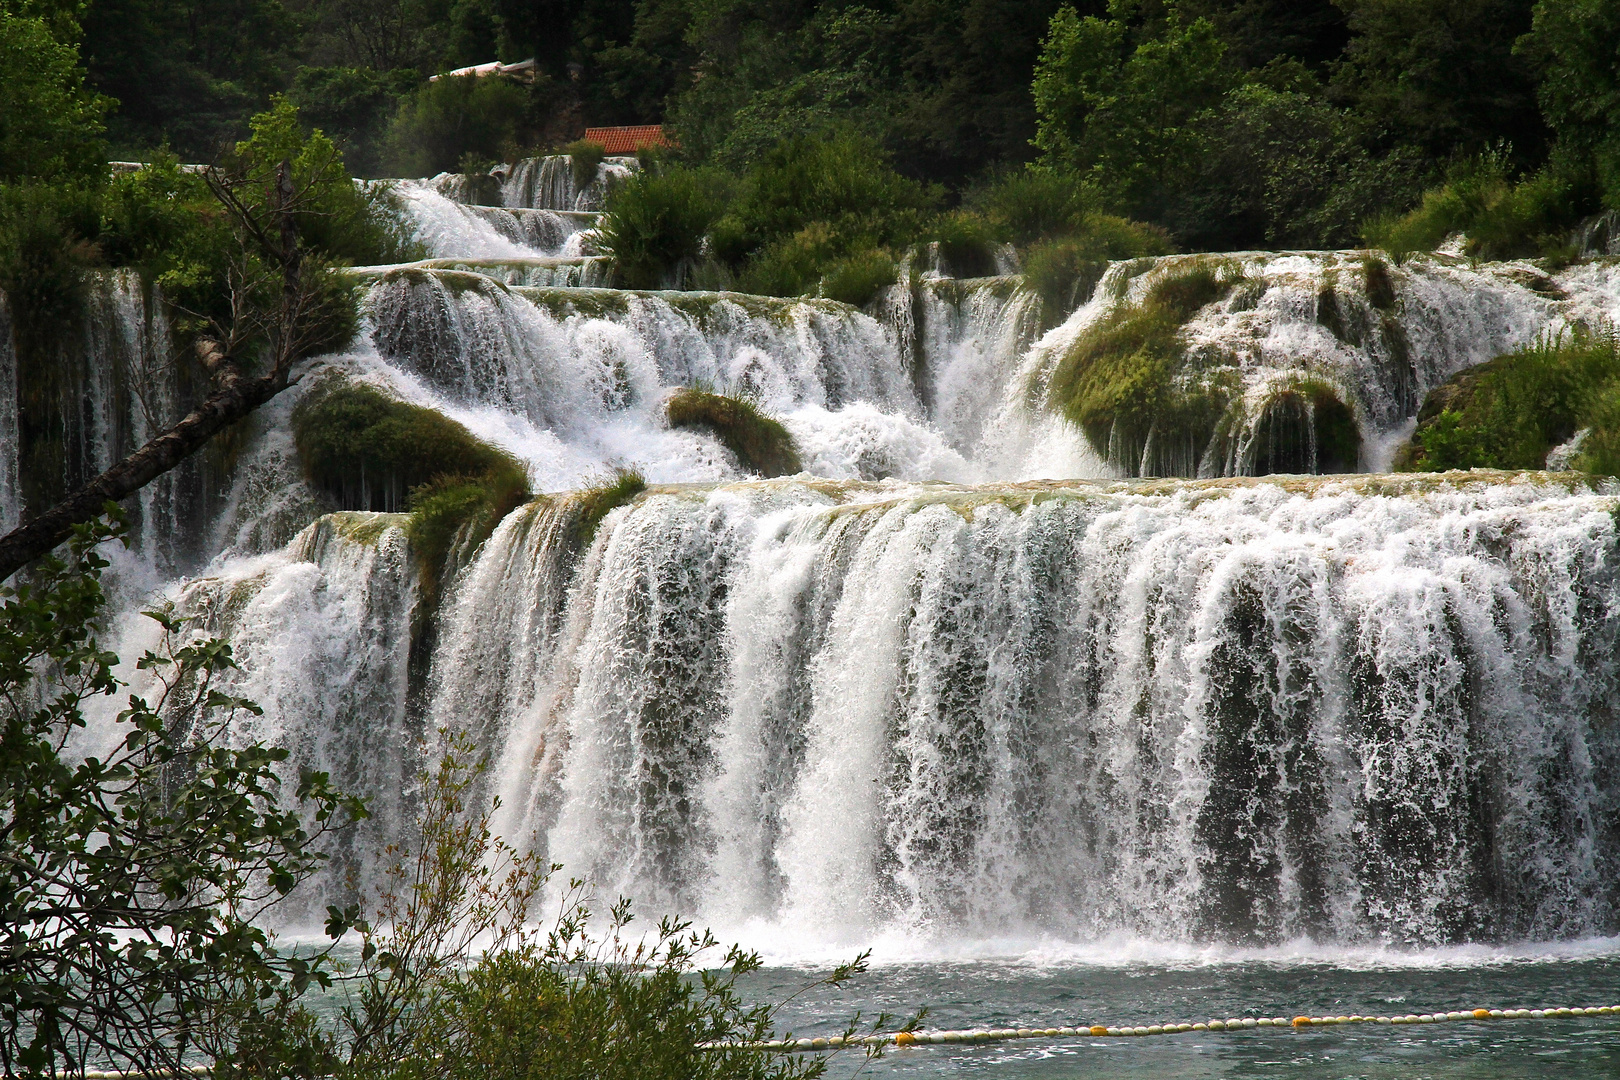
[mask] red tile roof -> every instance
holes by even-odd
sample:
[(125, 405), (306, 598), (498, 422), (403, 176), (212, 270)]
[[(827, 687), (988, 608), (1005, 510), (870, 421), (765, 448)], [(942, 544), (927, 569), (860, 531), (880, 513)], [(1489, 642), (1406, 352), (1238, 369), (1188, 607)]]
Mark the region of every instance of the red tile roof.
[(612, 127), (587, 127), (583, 140), (602, 144), (608, 154), (627, 154), (634, 153), (647, 146), (670, 146), (675, 144), (663, 134), (662, 125), (639, 125)]

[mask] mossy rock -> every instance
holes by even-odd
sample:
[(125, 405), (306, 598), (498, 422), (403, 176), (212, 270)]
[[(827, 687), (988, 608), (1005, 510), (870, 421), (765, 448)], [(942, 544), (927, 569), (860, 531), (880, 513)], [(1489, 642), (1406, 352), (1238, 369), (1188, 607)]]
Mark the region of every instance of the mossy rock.
[(1132, 469), (1152, 443), (1177, 448), (1172, 456), (1185, 456), (1182, 447), (1193, 447), (1193, 468), (1225, 412), (1236, 387), (1219, 373), (1186, 372), (1188, 356), (1181, 329), (1200, 309), (1225, 297), (1239, 280), (1229, 264), (1197, 258), (1172, 268), (1150, 286), (1140, 304), (1122, 303), (1075, 338), (1054, 369), (1048, 400), (1081, 429), (1098, 454)]
[(803, 469), (793, 437), (780, 422), (764, 414), (755, 403), (743, 395), (714, 393), (702, 388), (690, 387), (679, 391), (666, 403), (666, 415), (672, 427), (705, 430), (715, 435), (733, 454), (744, 468), (766, 478), (796, 474)]
[(1357, 472), (1363, 443), (1353, 413), (1331, 386), (1312, 380), (1294, 384), (1273, 395), (1264, 408), (1255, 428), (1248, 471), (1255, 475), (1288, 474), (1332, 474)]
[(644, 477), (636, 470), (620, 470), (610, 483), (578, 492), (575, 497), (577, 514), (568, 527), (568, 537), (577, 550), (583, 550), (593, 541), (602, 521), (611, 510), (629, 504), (647, 488)]
[(422, 562), (424, 586), (430, 600), (436, 596), (440, 576), (454, 553), (468, 554), (485, 540), (501, 518), (526, 497), (527, 477), (523, 465), (507, 453), (476, 438), (465, 427), (432, 409), (398, 400), (380, 389), (332, 374), (311, 389), (293, 412), (294, 439), (305, 475), (313, 485), (333, 496), (345, 510), (410, 511), (407, 533)]

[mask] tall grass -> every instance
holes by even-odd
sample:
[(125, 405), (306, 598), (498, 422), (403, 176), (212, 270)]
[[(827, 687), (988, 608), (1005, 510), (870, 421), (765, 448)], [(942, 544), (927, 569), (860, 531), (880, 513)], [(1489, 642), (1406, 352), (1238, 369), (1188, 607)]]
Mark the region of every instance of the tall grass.
[(1546, 338), (1458, 374), (1431, 392), (1420, 411), (1418, 429), (1397, 457), (1396, 468), (1402, 471), (1436, 471), (1468, 468), (1543, 469), (1550, 450), (1570, 439), (1580, 428), (1591, 428), (1575, 464), (1602, 474), (1620, 473), (1620, 346), (1613, 335), (1580, 332), (1556, 338)]

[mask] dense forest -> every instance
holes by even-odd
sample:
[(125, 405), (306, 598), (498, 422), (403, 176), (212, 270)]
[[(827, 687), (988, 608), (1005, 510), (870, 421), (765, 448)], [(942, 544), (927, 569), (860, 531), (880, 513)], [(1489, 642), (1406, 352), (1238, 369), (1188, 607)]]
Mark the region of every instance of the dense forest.
[[(1620, 96), (1614, 51), (1620, 8), (1591, 0), (1306, 0), (1207, 0), (1088, 3), (910, 0), (787, 3), (608, 0), (6, 0), (8, 70), (41, 70), (46, 49), (72, 50), (77, 73), (54, 74), (76, 132), (48, 162), (8, 153), (7, 178), (64, 168), (102, 116), (106, 151), (115, 159), (144, 159), (164, 147), (185, 161), (209, 161), (246, 134), (248, 120), (280, 94), (335, 141), (357, 175), (423, 175), (564, 146), (590, 124), (665, 123), (680, 143), (683, 161), (741, 172), (789, 137), (850, 136), (877, 143), (903, 178), (943, 188), (932, 201), (954, 205), (1008, 170), (1032, 161), (1088, 181), (1097, 207), (1162, 226), (1182, 249), (1345, 246), (1361, 242), (1372, 219), (1408, 210), (1450, 180), (1447, 226), (1488, 213), (1501, 221), (1486, 241), (1502, 253), (1549, 249), (1581, 218), (1620, 198), (1620, 149), (1610, 131)], [(533, 80), (426, 80), (457, 65), (535, 57)], [(7, 87), (6, 143), (29, 138), (18, 107), (34, 89)]]

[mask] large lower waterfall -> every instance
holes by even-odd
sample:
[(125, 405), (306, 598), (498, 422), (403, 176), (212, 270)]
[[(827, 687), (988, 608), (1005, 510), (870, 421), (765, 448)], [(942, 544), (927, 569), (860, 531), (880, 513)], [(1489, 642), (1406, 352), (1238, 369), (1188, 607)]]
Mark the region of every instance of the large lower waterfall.
[(1612, 706), (1620, 672), (1620, 569), (1615, 560), (1617, 498), (1559, 477), (1474, 478), (1172, 483), (1153, 488), (1058, 483), (980, 488), (778, 483), (656, 490), (610, 517), (587, 552), (567, 551), (566, 502), (543, 501), (509, 518), (463, 578), (447, 610), (430, 681), (432, 722), (471, 730), (494, 758), (504, 833), (610, 888), (729, 927), (761, 919), (798, 936), (858, 939), (884, 927), (978, 936), (1038, 928), (1061, 935), (1123, 929), (1154, 938), (1377, 940), (1408, 943), (1613, 933), (1620, 925), (1619, 731)]

